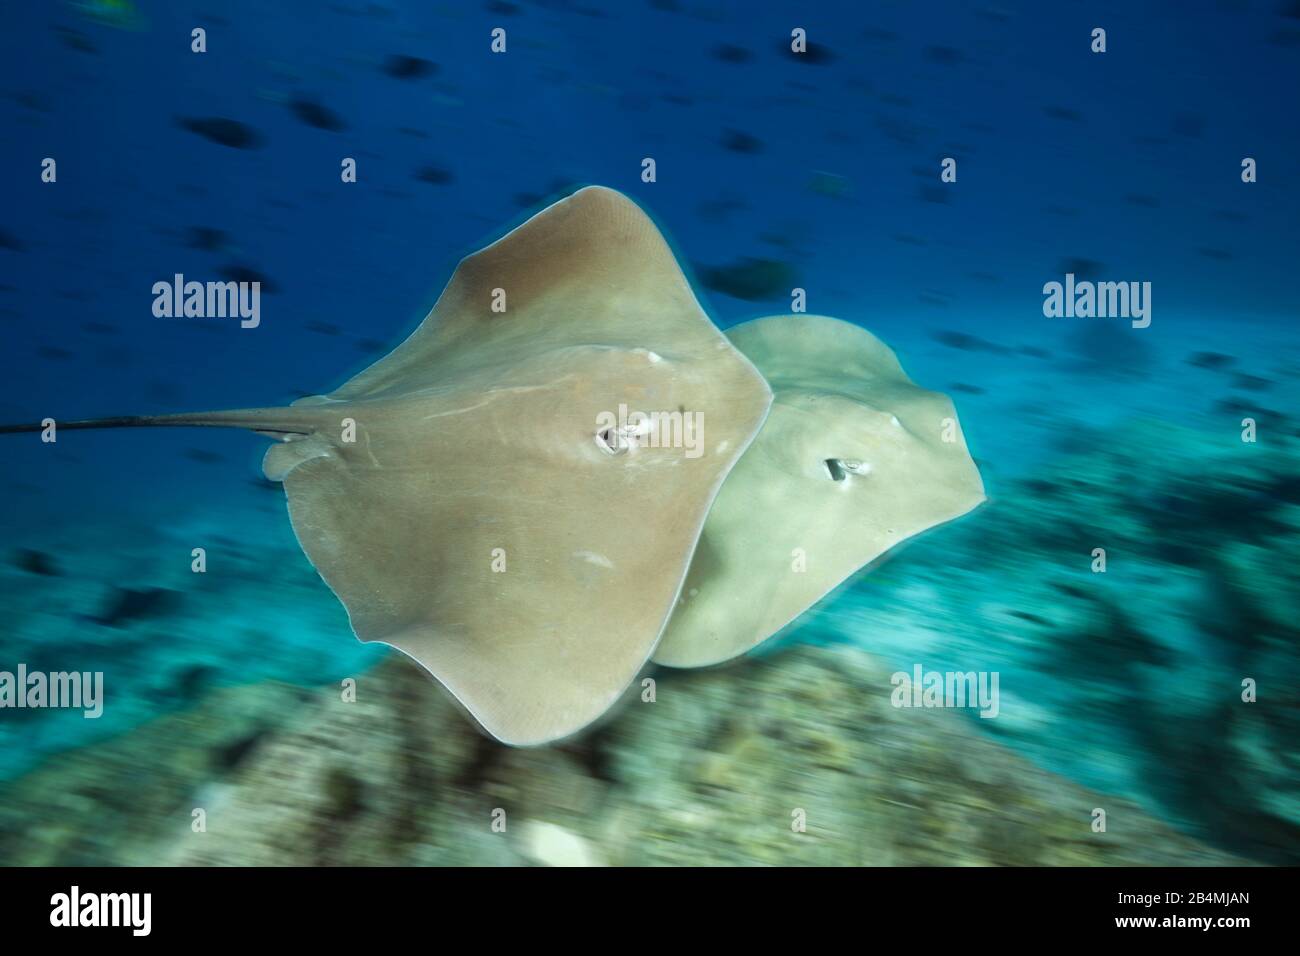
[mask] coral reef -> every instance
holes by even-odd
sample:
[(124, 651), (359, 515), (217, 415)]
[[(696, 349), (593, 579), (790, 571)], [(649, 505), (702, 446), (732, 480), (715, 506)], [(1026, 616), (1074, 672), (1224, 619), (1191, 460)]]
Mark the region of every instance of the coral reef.
[[(263, 523), (236, 512), (234, 516), (182, 521), (171, 527), (152, 528), (106, 520), (100, 525), (51, 527), (37, 540), (0, 555), (0, 603), (6, 620), (0, 632), (0, 670), (24, 663), (32, 670), (103, 671), (106, 700), (102, 717), (87, 721), (78, 710), (0, 710), (0, 781), (21, 774), (43, 758), (114, 736), (167, 712), (194, 706), (214, 687), (276, 679), (314, 685), (379, 659), (379, 650), (353, 640), (319, 577), (301, 556), (280, 514)], [(207, 572), (193, 573), (191, 552), (198, 545), (206, 550)], [(255, 534), (265, 525), (265, 539), (248, 542), (231, 537), (231, 526)]]
[[(1199, 838), (1255, 860), (1296, 863), (1300, 856), (1300, 659), (1300, 579), (1287, 556), (1300, 553), (1300, 441), (1273, 432), (1258, 444), (1243, 443), (1236, 423), (1227, 420), (1219, 433), (1145, 421), (1114, 429), (1077, 430), (1053, 460), (1032, 475), (1004, 482), (991, 492), (992, 502), (970, 520), (925, 540), (856, 585), (805, 625), (801, 638), (850, 639), (903, 668), (918, 660), (941, 666), (1002, 672), (1002, 714), (981, 727), (1047, 767), (1105, 792), (1123, 794)], [(1105, 572), (1094, 571), (1093, 550), (1106, 550)], [(1243, 700), (1246, 680), (1253, 681), (1257, 700)]]
[[(358, 678), (354, 702), (334, 688), (310, 694), (273, 683), (216, 691), (195, 709), (162, 719), (104, 746), (67, 755), (11, 784), (0, 796), (0, 857), (15, 863), (307, 864), (1163, 864), (1232, 862), (1125, 803), (1087, 792), (1016, 757), (951, 712), (895, 709), (888, 672), (860, 650), (804, 647), (783, 652), (779, 662), (750, 659), (713, 671), (656, 673), (655, 700), (629, 704), (592, 735), (560, 747), (507, 749), (468, 726), (452, 701), (410, 663), (395, 656)], [(1107, 810), (1107, 833), (1092, 832), (1092, 810)], [(193, 829), (195, 808), (205, 810), (205, 832)], [(269, 714), (279, 714), (279, 729), (266, 729)]]

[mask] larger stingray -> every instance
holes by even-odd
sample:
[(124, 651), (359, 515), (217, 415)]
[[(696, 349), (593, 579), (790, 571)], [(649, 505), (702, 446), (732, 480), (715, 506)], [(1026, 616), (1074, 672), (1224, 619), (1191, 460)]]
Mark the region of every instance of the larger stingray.
[(761, 318), (729, 329), (728, 336), (767, 378), (775, 394), (771, 411), (757, 439), (730, 473), (710, 513), (676, 611), (653, 659), (675, 667), (705, 666), (742, 654), (783, 628), (857, 570), (913, 534), (966, 513), (984, 500), (981, 478), (967, 450), (949, 398), (917, 387), (906, 375), (892, 351), (862, 327), (826, 317), (803, 315)]
[[(674, 606), (708, 510), (723, 479), (761, 425), (772, 397), (763, 379), (707, 319), (656, 226), (634, 203), (616, 192), (593, 186), (551, 206), (494, 244), (463, 260), (428, 317), (402, 345), (335, 391), (284, 407), (64, 423), (60, 429), (125, 425), (210, 425), (248, 428), (281, 439), (265, 455), (264, 472), (285, 485), (292, 524), (305, 553), (345, 606), (357, 637), (395, 645), (434, 674), (495, 737), (513, 744), (541, 743), (570, 734), (597, 718), (614, 702), (650, 656)], [(644, 412), (698, 412), (707, 430), (701, 454), (618, 441), (600, 422), (622, 405)]]

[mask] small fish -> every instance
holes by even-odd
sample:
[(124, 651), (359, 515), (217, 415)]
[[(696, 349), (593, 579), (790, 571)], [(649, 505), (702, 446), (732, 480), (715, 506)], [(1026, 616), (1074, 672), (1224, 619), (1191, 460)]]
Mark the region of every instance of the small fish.
[(279, 291), (279, 285), (259, 270), (246, 265), (238, 263), (230, 263), (221, 267), (220, 274), (225, 280), (239, 282), (259, 282), (261, 292), (271, 294)]
[(1233, 374), (1232, 384), (1233, 388), (1254, 392), (1261, 392), (1270, 390), (1274, 384), (1272, 380), (1265, 377), (1239, 372)]
[(1069, 257), (1061, 260), (1057, 268), (1061, 274), (1073, 274), (1077, 280), (1083, 280), (1092, 281), (1098, 279), (1104, 270), (1103, 264), (1095, 260), (1081, 257)]
[(332, 132), (338, 132), (346, 129), (346, 124), (338, 114), (314, 100), (303, 97), (296, 97), (290, 103), (290, 107), (296, 117), (306, 124), (315, 128)]
[(186, 242), (189, 247), (205, 251), (219, 251), (224, 248), (227, 243), (228, 238), (226, 233), (220, 229), (203, 226), (196, 226), (189, 229)]
[(40, 576), (59, 576), (61, 572), (49, 554), (39, 550), (28, 548), (21, 548), (14, 553), (12, 561), (15, 566), (28, 573)]
[(88, 36), (77, 30), (61, 26), (54, 29), (56, 33), (67, 47), (78, 52), (89, 54), (98, 54), (98, 48)]
[(131, 0), (74, 0), (72, 6), (78, 12), (102, 25), (124, 30), (139, 30), (145, 26), (145, 20), (136, 6)]
[(750, 62), (753, 58), (752, 52), (744, 48), (730, 44), (723, 43), (715, 47), (713, 51), (714, 58), (722, 62), (733, 64), (742, 64)]
[(948, 347), (968, 351), (979, 351), (997, 354), (1006, 354), (1010, 351), (1005, 347), (980, 337), (961, 332), (949, 330), (942, 330), (932, 334), (938, 342)]
[(408, 55), (392, 55), (384, 62), (383, 71), (389, 76), (403, 80), (412, 80), (435, 74), (439, 68), (436, 64), (424, 58)]
[(746, 257), (729, 265), (712, 267), (704, 266), (699, 268), (700, 279), (706, 287), (746, 301), (758, 301), (771, 299), (788, 294), (795, 283), (795, 271), (788, 263), (760, 258)]
[(109, 627), (120, 628), (132, 621), (159, 617), (171, 611), (177, 602), (178, 592), (163, 588), (116, 588), (105, 603), (99, 614), (90, 618), (93, 622)]
[(1071, 122), (1083, 122), (1083, 115), (1075, 109), (1052, 105), (1044, 108), (1044, 113), (1049, 117), (1053, 119)]
[(1236, 361), (1235, 357), (1223, 353), (1208, 351), (1198, 351), (1190, 354), (1186, 359), (1187, 364), (1200, 368), (1210, 370), (1222, 370), (1234, 365)]
[(721, 141), (722, 146), (729, 151), (744, 154), (757, 154), (763, 150), (763, 143), (757, 138), (742, 131), (730, 129), (724, 131)]
[(222, 455), (207, 450), (195, 448), (186, 448), (183, 455), (188, 459), (203, 464), (216, 464), (225, 460)]
[(954, 66), (963, 62), (964, 56), (961, 51), (955, 48), (944, 46), (928, 46), (923, 53), (928, 61), (945, 66)]
[(451, 171), (432, 164), (428, 164), (415, 171), (414, 178), (419, 181), (434, 185), (445, 185), (454, 181), (454, 175)]
[(255, 129), (239, 121), (222, 117), (178, 117), (175, 122), (181, 127), (197, 134), (214, 143), (236, 149), (248, 149), (259, 148), (264, 142), (263, 138)]
[(827, 65), (836, 58), (828, 47), (811, 40), (806, 40), (806, 46), (803, 52), (797, 52), (793, 50), (789, 41), (784, 39), (779, 42), (777, 49), (780, 54), (792, 60), (805, 64), (822, 66)]

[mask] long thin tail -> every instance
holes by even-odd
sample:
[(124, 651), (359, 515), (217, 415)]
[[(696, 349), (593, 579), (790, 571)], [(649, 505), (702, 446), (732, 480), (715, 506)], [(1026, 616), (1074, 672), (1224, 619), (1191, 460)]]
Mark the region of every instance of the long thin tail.
[[(312, 406), (300, 407), (278, 407), (159, 415), (125, 416), (67, 422), (55, 420), (57, 431), (71, 430), (139, 427), (222, 427), (243, 428), (274, 436), (298, 434), (309, 435), (320, 426), (322, 419), (319, 409)], [(41, 432), (46, 428), (45, 423), (0, 425), (0, 434)]]

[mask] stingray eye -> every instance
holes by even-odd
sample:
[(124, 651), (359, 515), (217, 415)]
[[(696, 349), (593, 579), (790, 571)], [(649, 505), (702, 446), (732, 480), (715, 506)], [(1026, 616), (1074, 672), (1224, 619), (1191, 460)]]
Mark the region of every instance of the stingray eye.
[(595, 439), (597, 446), (608, 455), (615, 456), (627, 452), (627, 446), (616, 429), (610, 428), (602, 428), (596, 432)]
[(837, 482), (844, 481), (848, 474), (863, 475), (870, 473), (872, 467), (869, 463), (855, 459), (826, 459), (824, 463), (830, 479)]

